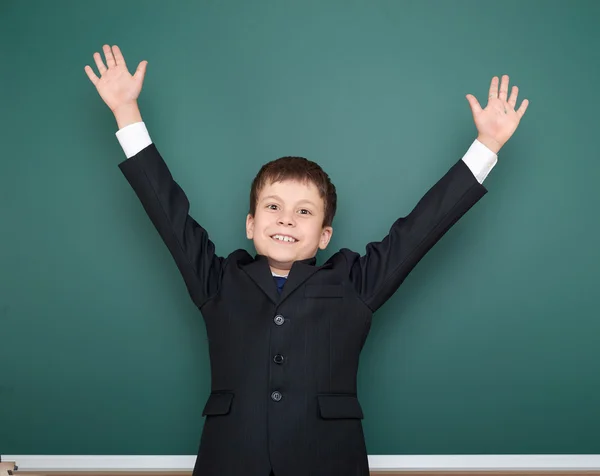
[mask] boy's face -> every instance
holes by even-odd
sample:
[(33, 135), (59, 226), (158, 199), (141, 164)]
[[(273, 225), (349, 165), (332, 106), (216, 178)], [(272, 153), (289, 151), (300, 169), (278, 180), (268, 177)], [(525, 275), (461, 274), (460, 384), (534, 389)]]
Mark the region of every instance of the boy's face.
[(255, 216), (248, 214), (246, 222), (247, 238), (253, 240), (257, 253), (267, 257), (272, 271), (278, 274), (287, 275), (294, 261), (301, 260), (314, 257), (318, 249), (325, 249), (329, 242), (333, 231), (331, 226), (323, 227), (324, 211), (324, 201), (320, 196), (316, 186), (311, 182), (303, 183), (296, 181), (286, 180), (265, 185), (260, 192), (257, 200)]

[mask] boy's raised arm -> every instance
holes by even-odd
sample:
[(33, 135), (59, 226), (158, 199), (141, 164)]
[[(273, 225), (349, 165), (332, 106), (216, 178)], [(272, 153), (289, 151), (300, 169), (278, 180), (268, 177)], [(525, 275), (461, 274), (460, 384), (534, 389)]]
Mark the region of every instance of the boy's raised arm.
[(487, 193), (487, 189), (481, 184), (496, 162), (498, 152), (514, 133), (529, 104), (527, 99), (523, 100), (520, 107), (516, 109), (518, 87), (514, 85), (508, 98), (509, 76), (503, 74), (501, 84), (495, 75), (490, 82), (487, 107), (483, 109), (473, 94), (466, 95), (478, 133), (477, 138), (463, 158), (454, 164), (446, 174), (428, 191), (408, 215), (397, 220), (392, 226), (388, 234), (382, 241), (369, 243), (363, 256), (345, 249), (345, 254), (349, 262), (349, 273), (352, 284), (363, 301), (374, 312), (394, 293), (410, 272), (436, 242), (476, 203)]
[(487, 193), (487, 189), (480, 183), (463, 160), (459, 160), (421, 199), (409, 214), (395, 221), (386, 237), (381, 241), (367, 244), (365, 252), (361, 257), (357, 253), (346, 251), (346, 255), (349, 260), (351, 282), (365, 304), (374, 312), (395, 292), (416, 265), (442, 236), (478, 201)]
[(168, 248), (182, 275), (192, 299), (199, 307), (218, 290), (221, 271), (225, 261), (216, 255), (214, 246), (207, 233), (189, 214), (189, 202), (184, 192), (173, 178), (166, 164), (151, 140), (138, 108), (137, 102), (145, 72), (145, 62), (141, 62), (134, 76), (130, 75), (118, 47), (105, 45), (104, 50), (108, 67), (104, 66), (98, 52), (94, 56), (101, 78), (96, 77), (89, 66), (84, 69), (102, 98), (114, 114), (120, 130), (116, 133), (127, 159), (118, 165), (139, 198), (146, 212)]

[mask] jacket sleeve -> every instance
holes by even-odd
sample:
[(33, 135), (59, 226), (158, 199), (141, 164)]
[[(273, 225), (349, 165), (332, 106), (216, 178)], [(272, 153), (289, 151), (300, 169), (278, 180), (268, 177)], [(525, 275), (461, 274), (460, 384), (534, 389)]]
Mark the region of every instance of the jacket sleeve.
[(342, 250), (348, 260), (350, 281), (362, 300), (374, 312), (390, 298), (421, 259), (446, 232), (455, 223), (476, 203), (487, 193), (487, 189), (479, 183), (464, 161), (460, 160), (423, 196), (416, 206), (407, 216), (399, 218), (392, 226), (387, 236), (381, 241), (367, 244), (365, 254), (361, 256), (349, 250)]
[(183, 190), (174, 180), (167, 166), (154, 144), (150, 144), (135, 155), (119, 164), (120, 169), (137, 195), (145, 210), (174, 259), (187, 287), (189, 293), (198, 308), (210, 297), (217, 292), (219, 286), (221, 271), (224, 265), (224, 259), (215, 255), (215, 248), (205, 229), (196, 222), (189, 214), (189, 201)]

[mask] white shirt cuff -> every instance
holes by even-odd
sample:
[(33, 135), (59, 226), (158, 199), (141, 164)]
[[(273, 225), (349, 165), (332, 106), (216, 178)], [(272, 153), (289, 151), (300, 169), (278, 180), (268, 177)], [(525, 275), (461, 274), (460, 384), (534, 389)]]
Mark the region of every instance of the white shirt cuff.
[(127, 158), (131, 158), (145, 148), (149, 146), (152, 142), (144, 122), (137, 122), (124, 127), (116, 132), (116, 136)]
[(476, 139), (465, 154), (462, 159), (472, 172), (481, 185), (492, 169), (496, 164), (498, 159), (496, 154)]

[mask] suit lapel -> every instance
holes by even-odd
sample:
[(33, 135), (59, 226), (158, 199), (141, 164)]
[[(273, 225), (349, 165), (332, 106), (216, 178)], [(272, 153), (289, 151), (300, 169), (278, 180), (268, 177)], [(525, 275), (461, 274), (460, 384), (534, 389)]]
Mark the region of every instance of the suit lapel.
[(260, 255), (256, 255), (255, 259), (247, 264), (243, 264), (241, 267), (260, 288), (274, 304), (278, 305), (292, 293), (317, 271), (320, 269), (331, 267), (332, 263), (327, 263), (319, 267), (315, 266), (316, 258), (311, 258), (304, 260), (294, 262), (280, 296), (277, 291), (277, 287), (268, 264), (268, 259), (264, 256)]
[(259, 255), (257, 255), (254, 260), (246, 264), (242, 265), (242, 268), (269, 298), (273, 303), (277, 304), (280, 299), (276, 284), (274, 280), (266, 257)]
[[(320, 267), (314, 265), (314, 257), (313, 259), (294, 262), (282, 291), (279, 301), (281, 303), (316, 272), (320, 269), (330, 267), (332, 263), (327, 263)], [(312, 262), (313, 264), (308, 264)]]

